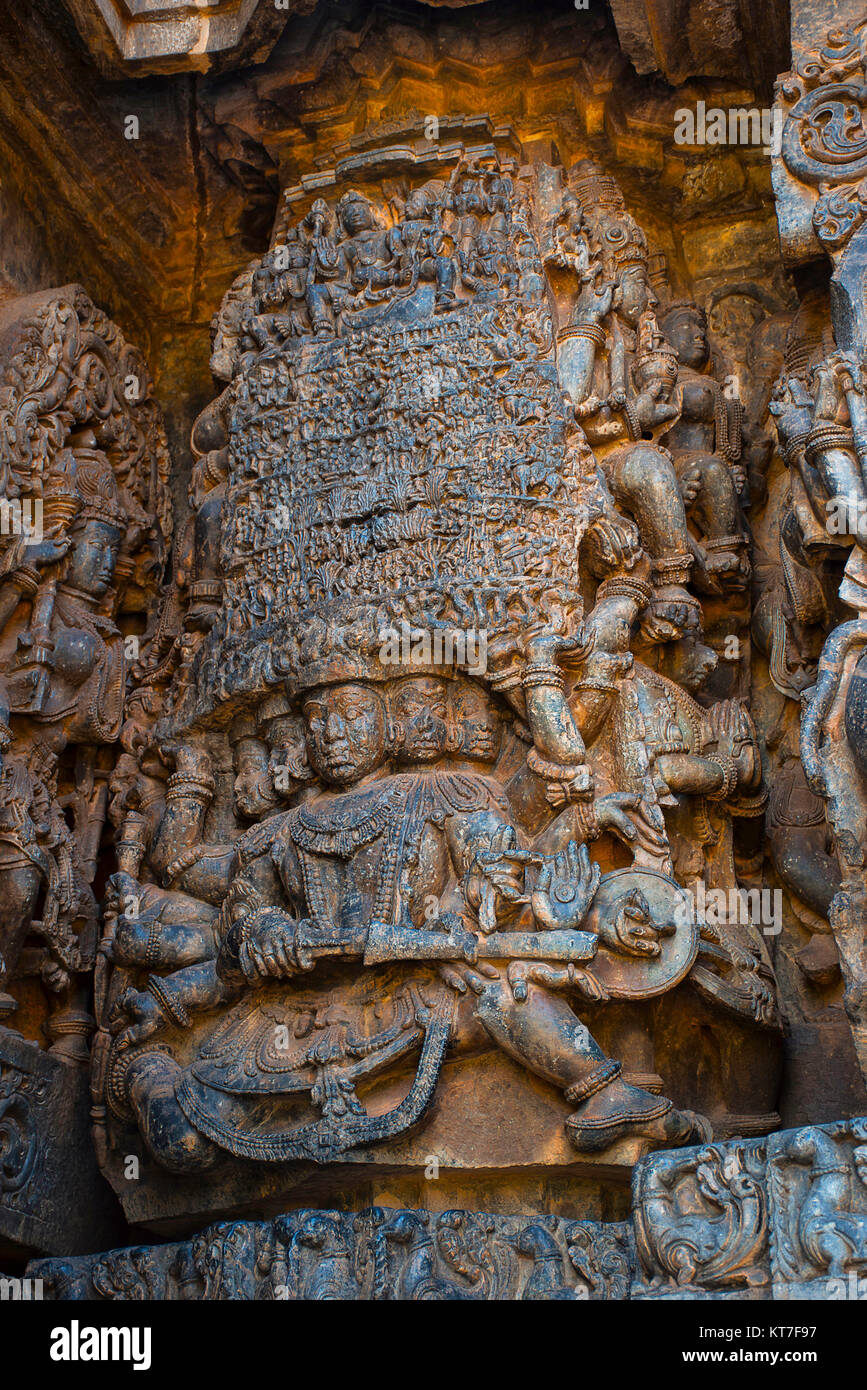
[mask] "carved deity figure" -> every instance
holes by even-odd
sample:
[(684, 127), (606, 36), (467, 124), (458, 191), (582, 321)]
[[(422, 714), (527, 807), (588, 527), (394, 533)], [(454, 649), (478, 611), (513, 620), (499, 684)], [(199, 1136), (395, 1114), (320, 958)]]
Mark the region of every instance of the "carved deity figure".
[(4, 346), (0, 367), (0, 451), (6, 496), (31, 499), (40, 524), (3, 533), (0, 549), (0, 659), (4, 675), (0, 720), (3, 763), (0, 775), (0, 955), (0, 1012), (11, 1015), (18, 1008), (17, 977), (36, 976), (53, 998), (47, 1018), (29, 988), (22, 1026), (28, 1036), (36, 1030), (56, 1054), (77, 1063), (88, 1061), (87, 1040), (94, 1026), (87, 997), (96, 941), (98, 909), (91, 885), (96, 875), (114, 753), (124, 718), (128, 669), (124, 632), (134, 628), (163, 566), (171, 522), (167, 493), (167, 450), (145, 366), (114, 325), (74, 285), (4, 304)]
[(677, 352), (678, 374), (674, 397), (680, 414), (661, 440), (672, 453), (688, 513), (699, 527), (701, 541), (692, 582), (714, 594), (722, 588), (743, 587), (750, 573), (747, 545), (738, 497), (745, 480), (740, 464), (742, 410), (738, 398), (728, 399), (722, 387), (709, 372), (710, 356), (706, 313), (691, 301), (683, 301), (670, 305), (659, 322), (665, 341)]
[(618, 185), (587, 162), (572, 170), (553, 224), (546, 259), (559, 305), (558, 362), (561, 380), (594, 447), (616, 503), (637, 521), (642, 541), (654, 564), (654, 608), (659, 634), (695, 620), (699, 610), (687, 586), (709, 595), (744, 586), (750, 570), (738, 498), (739, 474), (734, 470), (740, 451), (740, 407), (706, 371), (709, 355), (704, 312), (690, 303), (673, 305), (661, 326), (657, 321), (658, 299), (650, 283), (647, 239), (626, 209)]
[[(123, 851), (110, 890), (94, 1080), (104, 1166), (138, 1134), (159, 1169), (203, 1173), (228, 1163), (328, 1162), (386, 1152), (449, 1106), (463, 1068), (479, 1055), (545, 1094), (557, 1142), (590, 1160), (711, 1137), (708, 1117), (736, 1111), (732, 1079), (717, 1061), (711, 1095), (679, 1100), (665, 1018), (721, 1007), (772, 1086), (777, 1029), (772, 966), (755, 933), (696, 921), (694, 889), (735, 890), (734, 820), (764, 808), (756, 733), (743, 705), (706, 694), (716, 656), (702, 641), (701, 599), (687, 587), (699, 541), (688, 528), (676, 459), (701, 455), (704, 518), (725, 452), (718, 398), (696, 352), (682, 365), (657, 328), (643, 235), (604, 180), (601, 208), (589, 208), (590, 174), (556, 205), (512, 157), (464, 153), (426, 182), (412, 168), (383, 187), (359, 177), (281, 213), (271, 250), (224, 306), (225, 393), (194, 427), (193, 527), (205, 537), (206, 577), (189, 541), (129, 706), (111, 804)], [(279, 288), (275, 251), (303, 245), (308, 267), (303, 311), (298, 278)], [(570, 309), (558, 346), (547, 295)], [(604, 392), (588, 406), (591, 382), (608, 374)], [(298, 333), (280, 320), (292, 298)], [(671, 454), (656, 438), (675, 429)]]

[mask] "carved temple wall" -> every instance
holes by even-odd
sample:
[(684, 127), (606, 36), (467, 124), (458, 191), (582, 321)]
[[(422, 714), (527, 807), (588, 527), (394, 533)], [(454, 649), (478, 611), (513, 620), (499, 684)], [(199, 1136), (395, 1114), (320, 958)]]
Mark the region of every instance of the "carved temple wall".
[[(867, 955), (865, 691), (867, 484), (864, 136), (867, 19), (854, 4), (752, 7), (637, 4), (295, 4), (278, 21), (264, 4), (154, 20), (123, 4), (35, 3), (0, 15), (0, 846), (0, 1268), (27, 1272), (59, 1299), (825, 1299), (866, 1263)], [(717, 111), (727, 138), (707, 137)]]

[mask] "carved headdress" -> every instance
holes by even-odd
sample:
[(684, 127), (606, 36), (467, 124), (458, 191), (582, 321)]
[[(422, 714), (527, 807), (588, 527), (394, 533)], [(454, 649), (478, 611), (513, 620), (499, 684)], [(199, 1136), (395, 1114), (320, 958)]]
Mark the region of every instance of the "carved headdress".
[(120, 501), (117, 485), (111, 465), (101, 451), (87, 448), (63, 449), (56, 459), (46, 487), (45, 515), (48, 524), (63, 523), (77, 531), (89, 521), (99, 521), (123, 532), (127, 524), (127, 514)]
[(569, 185), (577, 196), (595, 244), (594, 248), (602, 259), (603, 273), (606, 279), (613, 280), (628, 267), (639, 266), (646, 268), (648, 264), (648, 245), (644, 232), (626, 208), (621, 189), (615, 180), (592, 161), (586, 160), (572, 167), (568, 174)]

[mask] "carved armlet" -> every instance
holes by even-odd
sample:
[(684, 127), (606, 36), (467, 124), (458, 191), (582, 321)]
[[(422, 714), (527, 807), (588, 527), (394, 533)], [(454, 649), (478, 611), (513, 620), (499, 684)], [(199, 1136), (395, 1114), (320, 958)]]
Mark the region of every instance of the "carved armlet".
[(717, 801), (726, 801), (734, 790), (737, 783), (738, 772), (733, 758), (725, 754), (707, 752), (703, 755), (709, 762), (718, 767), (723, 777), (723, 782), (721, 788), (714, 792), (705, 793), (708, 800)]
[(627, 432), (628, 436), (631, 441), (636, 441), (642, 438), (643, 430), (632, 405), (628, 400), (625, 400), (621, 408), (626, 424)]
[(522, 687), (522, 675), (520, 667), (513, 666), (507, 670), (497, 675), (491, 677), (489, 683), (492, 690), (503, 695), (516, 690)]
[(204, 774), (197, 777), (190, 775), (176, 772), (168, 780), (166, 791), (166, 801), (169, 802), (187, 798), (204, 803), (210, 801), (214, 795), (215, 785), (213, 777), (208, 774)]
[(764, 815), (769, 797), (768, 789), (764, 788), (752, 796), (738, 797), (730, 800), (727, 808), (732, 817), (745, 818), (755, 818)]
[(13, 574), (9, 576), (10, 580), (23, 596), (30, 597), (36, 594), (41, 582), (40, 572), (34, 567), (24, 564), (16, 569)]
[(702, 545), (706, 552), (720, 552), (735, 549), (748, 544), (749, 538), (745, 533), (737, 533), (725, 536), (704, 538)]
[(607, 336), (604, 329), (600, 325), (589, 323), (579, 323), (565, 327), (557, 332), (557, 344), (576, 338), (581, 338), (591, 341), (597, 348), (604, 348)]
[(539, 662), (528, 664), (524, 667), (521, 678), (521, 684), (525, 690), (540, 687), (548, 687), (561, 691), (564, 687), (564, 678), (560, 667), (554, 663)]
[(651, 585), (638, 577), (618, 573), (603, 581), (597, 588), (595, 599), (596, 604), (609, 597), (625, 597), (633, 600), (643, 607), (652, 599), (653, 590)]
[(602, 828), (599, 823), (595, 802), (576, 802), (573, 808), (573, 812), (577, 835), (580, 842), (585, 843), (595, 840), (602, 834)]
[(652, 563), (653, 577), (656, 585), (684, 585), (689, 582), (690, 574), (694, 561), (693, 554), (686, 552), (663, 557), (653, 558)]
[(854, 437), (852, 429), (833, 424), (815, 425), (810, 431), (804, 447), (804, 453), (808, 463), (814, 463), (817, 455), (833, 448), (842, 448), (854, 453)]
[(810, 436), (811, 431), (800, 431), (791, 437), (782, 450), (786, 464), (790, 467), (795, 467)]
[(157, 915), (151, 921), (148, 932), (148, 938), (145, 953), (145, 963), (146, 967), (151, 968), (157, 964), (158, 949), (161, 923)]

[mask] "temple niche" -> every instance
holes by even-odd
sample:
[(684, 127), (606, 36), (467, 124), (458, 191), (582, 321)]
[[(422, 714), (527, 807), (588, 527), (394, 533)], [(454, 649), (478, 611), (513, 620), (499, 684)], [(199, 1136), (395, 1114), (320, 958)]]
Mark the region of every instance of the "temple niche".
[[(515, 5), (298, 7), (283, 24), (226, 13), (212, 35), (195, 20), (196, 71), (182, 120), (173, 104), (189, 58), (177, 27), (157, 42), (158, 18), (134, 17), (117, 45), (77, 1), (69, 9), (111, 93), (78, 53), (82, 91), (142, 113), (132, 153), (113, 150), (129, 191), (86, 239), (60, 198), (66, 247), (40, 232), (14, 155), (0, 319), (0, 1107), (9, 1102), (0, 1191), (0, 1263), (25, 1270), (55, 1299), (824, 1299), (867, 1263), (864, 905), (864, 412), (861, 151), (845, 114), (863, 95), (863, 21), (819, 37), (795, 4), (791, 27), (730, 12), (739, 43), (669, 33), (666, 22), (545, 3), (550, 32)], [(739, 82), (759, 108), (785, 65), (774, 108), (782, 136), (770, 148), (674, 141), (675, 115)], [(66, 41), (43, 24), (49, 83)], [(47, 264), (71, 278), (61, 289), (37, 288)]]
[[(374, 132), (311, 198), (301, 186), (284, 189), (269, 251), (233, 285), (215, 321), (213, 371), (227, 384), (194, 425), (190, 520), (164, 610), (177, 617), (173, 646), (165, 622), (128, 700), (127, 759), (113, 778), (119, 864), (108, 884), (107, 970), (93, 1059), (98, 1143), (104, 1169), (137, 1217), (164, 1222), (192, 1197), (203, 1212), (222, 1215), (241, 1189), (293, 1182), (291, 1163), (338, 1166), (362, 1161), (383, 1175), (447, 1148), (456, 1169), (495, 1169), (505, 1161), (593, 1178), (594, 1165), (628, 1169), (648, 1150), (776, 1129), (782, 1033), (773, 964), (762, 930), (748, 922), (698, 923), (696, 892), (738, 896), (737, 863), (766, 804), (759, 745), (739, 662), (714, 681), (723, 629), (742, 642), (751, 617), (740, 405), (714, 373), (705, 311), (651, 275), (651, 250), (616, 181), (596, 163), (528, 164), (512, 131), (454, 123), (445, 151)], [(129, 1152), (140, 1153), (148, 1177), (129, 1199), (121, 1172)]]

